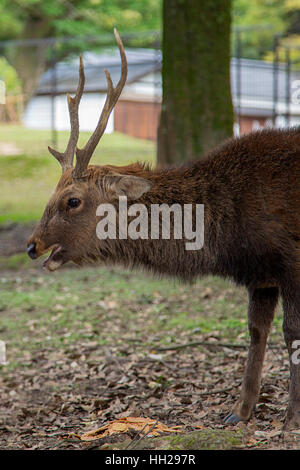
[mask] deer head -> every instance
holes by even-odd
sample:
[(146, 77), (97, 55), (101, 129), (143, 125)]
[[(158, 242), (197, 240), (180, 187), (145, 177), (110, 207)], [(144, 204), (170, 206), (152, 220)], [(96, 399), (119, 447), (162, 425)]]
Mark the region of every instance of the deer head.
[[(51, 271), (56, 269), (66, 262), (70, 260), (80, 264), (84, 261), (94, 261), (100, 257), (99, 246), (99, 240), (96, 235), (96, 210), (99, 204), (104, 201), (115, 201), (119, 195), (125, 195), (130, 199), (138, 199), (142, 194), (150, 189), (150, 183), (144, 179), (134, 174), (138, 166), (121, 167), (105, 166), (89, 166), (90, 159), (105, 130), (110, 114), (117, 102), (126, 82), (127, 74), (127, 61), (123, 45), (118, 33), (115, 28), (114, 32), (121, 56), (121, 78), (114, 88), (109, 72), (105, 70), (108, 89), (106, 100), (97, 125), (94, 131), (83, 148), (77, 148), (79, 133), (79, 118), (78, 113), (80, 101), (83, 93), (85, 80), (83, 61), (80, 56), (79, 75), (79, 81), (75, 97), (67, 96), (71, 130), (68, 143), (66, 149), (63, 153), (48, 147), (49, 151), (59, 162), (62, 168), (62, 174), (55, 191), (48, 203), (40, 222), (29, 239), (27, 245), (27, 251), (29, 256), (34, 259), (51, 250), (50, 255), (44, 263), (44, 267)], [(76, 158), (75, 169), (73, 165), (74, 155)]]

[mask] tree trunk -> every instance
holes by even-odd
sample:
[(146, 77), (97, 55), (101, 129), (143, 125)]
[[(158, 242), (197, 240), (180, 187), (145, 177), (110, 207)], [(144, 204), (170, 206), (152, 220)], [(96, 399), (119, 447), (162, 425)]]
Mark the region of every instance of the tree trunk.
[[(24, 104), (26, 105), (34, 93), (36, 89), (40, 79), (46, 68), (47, 54), (48, 45), (44, 42), (39, 43), (41, 44), (29, 45), (27, 44), (9, 47), (7, 52), (8, 58), (11, 63), (16, 70), (21, 81), (24, 99)], [(27, 20), (27, 23), (25, 24), (21, 39), (41, 39), (48, 35), (51, 31), (48, 22), (45, 20)]]
[(163, 165), (179, 162), (197, 157), (231, 135), (233, 131), (233, 110), (230, 85), (230, 40), (231, 18), (231, 0), (164, 0), (163, 13), (163, 65), (162, 69), (163, 91), (163, 98), (158, 135), (158, 163)]

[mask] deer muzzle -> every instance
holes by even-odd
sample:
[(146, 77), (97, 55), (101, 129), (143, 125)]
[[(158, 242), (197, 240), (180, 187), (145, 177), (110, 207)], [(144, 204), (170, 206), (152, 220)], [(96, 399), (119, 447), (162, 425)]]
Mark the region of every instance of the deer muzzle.
[(59, 268), (63, 264), (67, 261), (66, 256), (66, 250), (64, 250), (60, 244), (53, 244), (47, 247), (43, 241), (38, 237), (31, 236), (27, 244), (27, 252), (28, 256), (32, 259), (36, 259), (50, 251), (50, 255), (48, 257), (43, 263), (43, 267), (49, 271), (53, 271)]
[(54, 246), (48, 258), (44, 261), (43, 266), (43, 267), (49, 271), (53, 271), (59, 268), (64, 262), (64, 251), (60, 245), (55, 245), (57, 246)]
[(36, 245), (35, 243), (30, 243), (30, 244), (27, 248), (27, 253), (31, 259), (35, 259), (37, 258)]

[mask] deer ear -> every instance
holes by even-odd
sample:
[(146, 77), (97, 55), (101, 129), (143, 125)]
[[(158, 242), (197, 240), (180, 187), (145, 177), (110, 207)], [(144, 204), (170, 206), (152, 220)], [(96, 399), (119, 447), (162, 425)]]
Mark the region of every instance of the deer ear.
[(133, 200), (139, 199), (143, 194), (149, 191), (152, 185), (150, 181), (140, 177), (128, 175), (115, 175), (113, 176), (106, 176), (103, 181), (104, 191), (109, 198), (117, 199), (121, 196), (126, 196), (128, 199)]

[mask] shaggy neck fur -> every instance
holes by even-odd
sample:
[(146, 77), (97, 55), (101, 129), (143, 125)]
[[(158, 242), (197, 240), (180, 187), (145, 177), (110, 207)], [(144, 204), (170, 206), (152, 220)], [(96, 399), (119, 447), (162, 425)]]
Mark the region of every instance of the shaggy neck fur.
[(298, 180), (300, 176), (299, 163), (300, 136), (298, 131), (285, 132), (272, 130), (252, 134), (241, 139), (234, 139), (220, 147), (204, 159), (179, 168), (161, 169), (152, 169), (139, 163), (123, 167), (108, 166), (104, 167), (89, 166), (89, 181), (99, 185), (106, 174), (114, 173), (135, 175), (151, 181), (153, 187), (136, 202), (144, 204), (148, 207), (152, 204), (172, 203), (187, 204), (204, 204), (205, 220), (204, 247), (197, 251), (186, 251), (182, 240), (115, 240), (99, 241), (97, 257), (104, 261), (124, 264), (128, 266), (142, 266), (153, 272), (190, 279), (198, 275), (210, 273), (232, 278), (238, 283), (245, 285), (279, 284), (281, 275), (291, 266), (291, 259), (299, 267), (299, 249), (300, 223), (298, 214), (300, 201)]

